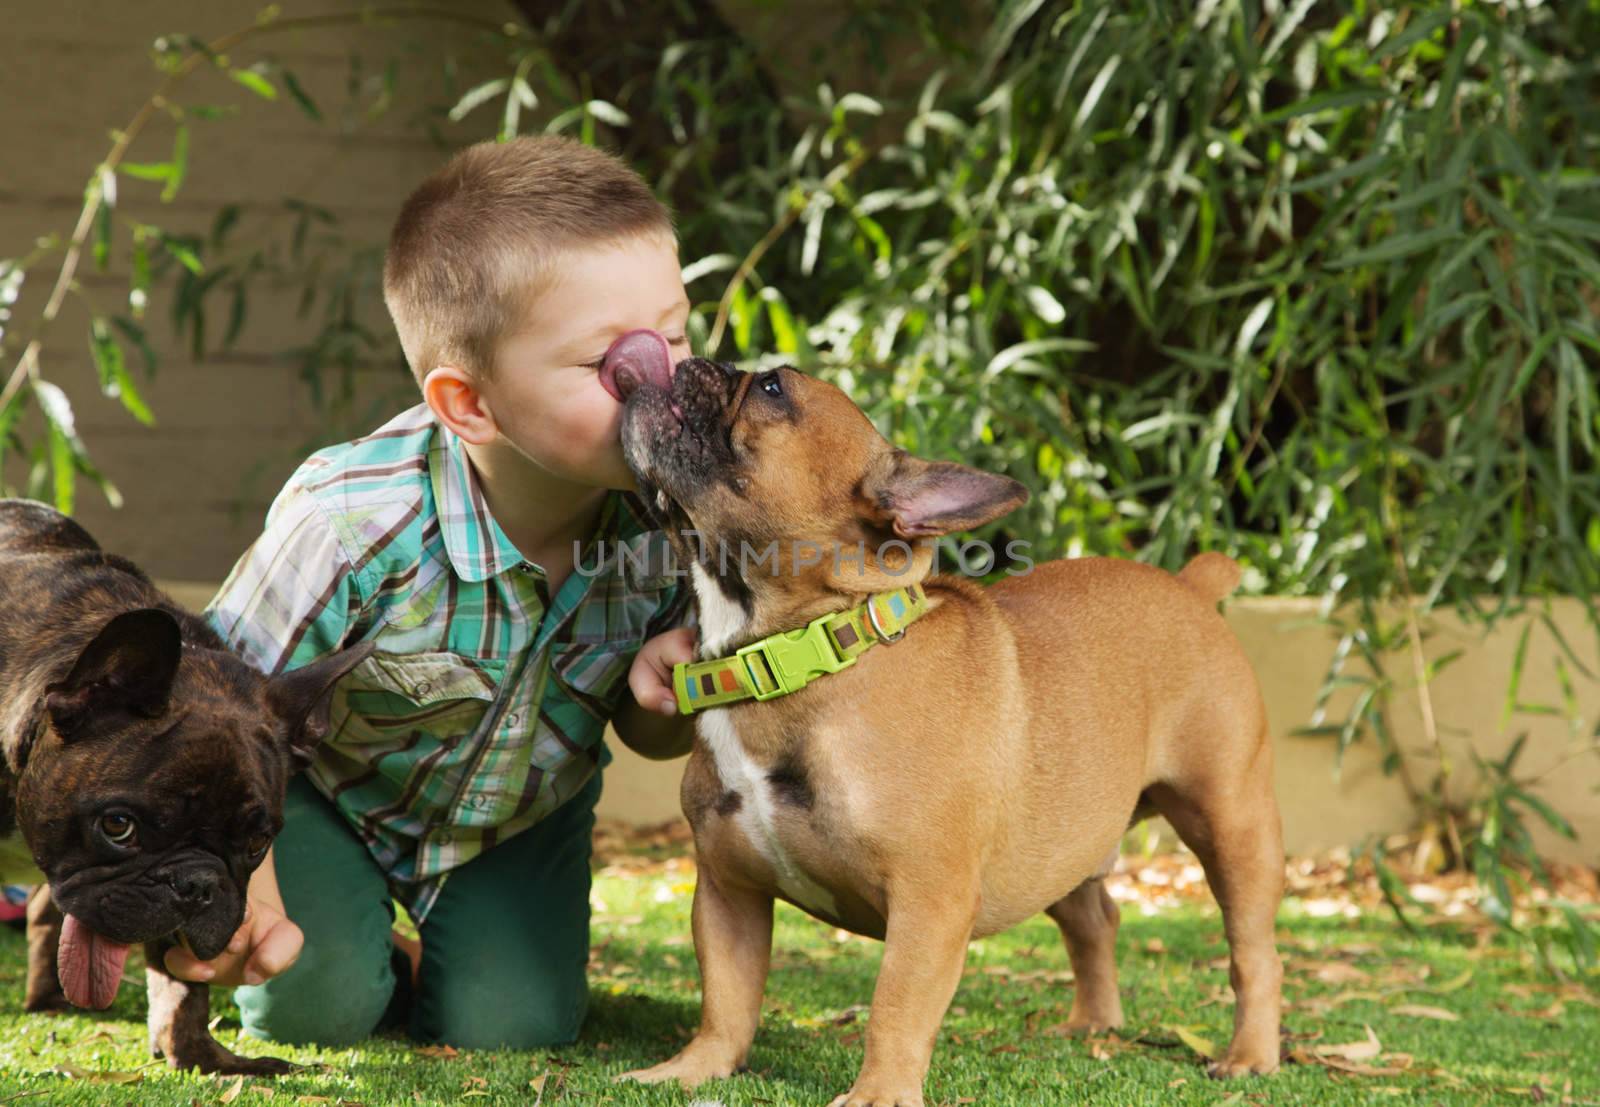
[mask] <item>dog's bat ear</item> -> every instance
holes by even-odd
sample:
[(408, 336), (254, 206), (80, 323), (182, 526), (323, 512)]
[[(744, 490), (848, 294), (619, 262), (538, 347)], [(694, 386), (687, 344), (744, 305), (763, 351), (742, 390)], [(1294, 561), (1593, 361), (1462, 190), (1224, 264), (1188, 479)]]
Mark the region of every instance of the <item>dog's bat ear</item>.
[(65, 679), (48, 687), (44, 705), (58, 734), (68, 741), (91, 735), (108, 716), (158, 717), (165, 712), (181, 658), (182, 644), (180, 627), (174, 615), (156, 607), (125, 612), (111, 619), (82, 651)]
[(891, 529), (901, 538), (939, 536), (976, 527), (1005, 515), (1028, 501), (1028, 488), (1010, 477), (985, 472), (957, 463), (922, 459), (899, 448), (879, 454), (861, 483), (862, 512), (869, 520)]
[(338, 681), (374, 652), (375, 644), (369, 641), (341, 651), (305, 666), (268, 679), (266, 694), (271, 709), (287, 724), (290, 750), (297, 767), (305, 767), (318, 744), (325, 739), (329, 731), (333, 687)]

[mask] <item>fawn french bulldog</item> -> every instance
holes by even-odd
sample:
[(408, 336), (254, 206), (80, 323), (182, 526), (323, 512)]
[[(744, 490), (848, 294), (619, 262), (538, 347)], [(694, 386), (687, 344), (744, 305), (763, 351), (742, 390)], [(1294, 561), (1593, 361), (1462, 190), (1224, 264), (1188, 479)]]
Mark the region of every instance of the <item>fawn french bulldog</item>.
[(699, 358), (662, 366), (664, 343), (621, 343), (611, 373), (626, 389), (622, 429), (625, 457), (693, 583), (700, 626), (697, 660), (677, 673), (680, 708), (696, 714), (696, 740), (680, 789), (700, 868), (691, 917), (704, 994), (699, 1032), (675, 1058), (625, 1078), (693, 1084), (740, 1070), (753, 1043), (769, 962), (775, 896), (839, 927), (886, 941), (858, 1077), (834, 1107), (919, 1107), (937, 1030), (961, 977), (967, 944), (1045, 911), (1061, 928), (1076, 980), (1069, 1025), (1087, 1033), (1123, 1024), (1113, 957), (1119, 911), (1102, 885), (1126, 828), (1152, 812), (1165, 816), (1200, 859), (1223, 913), (1236, 1001), (1233, 1039), (1210, 1071), (1223, 1077), (1278, 1068), (1281, 967), (1273, 936), (1284, 865), (1265, 712), (1253, 671), (1215, 605), (1238, 584), (1238, 567), (1222, 554), (1201, 554), (1176, 576), (1143, 564), (1100, 558), (1048, 562), (986, 588), (960, 575), (929, 575), (933, 538), (996, 520), (1027, 499), (1017, 481), (894, 449), (838, 388), (787, 367), (749, 374)]

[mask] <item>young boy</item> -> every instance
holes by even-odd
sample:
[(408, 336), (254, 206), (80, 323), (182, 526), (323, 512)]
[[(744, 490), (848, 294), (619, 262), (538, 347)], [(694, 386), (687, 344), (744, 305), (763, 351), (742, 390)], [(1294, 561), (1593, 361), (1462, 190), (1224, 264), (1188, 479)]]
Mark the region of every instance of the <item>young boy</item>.
[[(573, 1040), (585, 1013), (590, 841), (608, 719), (629, 748), (658, 759), (687, 753), (691, 732), (674, 710), (670, 667), (693, 656), (686, 582), (666, 571), (665, 535), (650, 528), (619, 446), (621, 407), (599, 380), (598, 367), (613, 339), (634, 328), (658, 329), (682, 359), (688, 310), (670, 217), (639, 177), (614, 157), (562, 138), (527, 138), (466, 148), (409, 197), (391, 234), (384, 297), (425, 401), (363, 438), (314, 453), (273, 502), (264, 532), (240, 561), (207, 612), (213, 626), (267, 672), (293, 669), (359, 640), (376, 640), (378, 651), (335, 689), (333, 735), (289, 790), (283, 831), (250, 884), (250, 915), (226, 952), (207, 964), (174, 950), (166, 964), (177, 976), (234, 986), (247, 1034), (287, 1043), (350, 1044), (382, 1026), (404, 1025), (414, 1038), (476, 1048), (527, 1048)], [(420, 962), (391, 947), (392, 895), (420, 924)], [(649, 557), (617, 557), (619, 542)]]

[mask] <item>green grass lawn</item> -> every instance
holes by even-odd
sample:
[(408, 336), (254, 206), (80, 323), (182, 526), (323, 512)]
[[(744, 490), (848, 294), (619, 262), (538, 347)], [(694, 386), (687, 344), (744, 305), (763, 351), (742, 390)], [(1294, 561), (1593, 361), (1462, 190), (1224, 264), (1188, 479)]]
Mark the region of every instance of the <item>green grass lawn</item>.
[[(1359, 1062), (1379, 1075), (1344, 1074), (1317, 1064), (1287, 1062), (1277, 1076), (1224, 1083), (1207, 1080), (1193, 1041), (1226, 1042), (1232, 1014), (1219, 920), (1209, 903), (1146, 914), (1126, 905), (1119, 947), (1127, 1025), (1121, 1037), (1082, 1041), (1059, 1035), (1072, 998), (1065, 954), (1054, 926), (1042, 918), (972, 946), (967, 974), (943, 1027), (927, 1087), (928, 1104), (1153, 1103), (1600, 1102), (1600, 1011), (1592, 998), (1600, 980), (1563, 984), (1537, 974), (1527, 954), (1444, 924), (1412, 937), (1384, 915), (1314, 919), (1292, 898), (1280, 914), (1280, 946), (1286, 958), (1286, 1048), (1306, 1051), (1378, 1037), (1383, 1053)], [(697, 1018), (697, 979), (688, 931), (692, 872), (686, 865), (630, 875), (610, 871), (597, 879), (591, 1014), (580, 1044), (546, 1053), (472, 1052), (433, 1057), (398, 1039), (377, 1039), (349, 1050), (285, 1050), (245, 1039), (240, 1052), (271, 1052), (320, 1066), (274, 1082), (173, 1074), (144, 1055), (144, 989), (129, 983), (108, 1013), (35, 1017), (21, 1013), (24, 939), (8, 929), (0, 938), (0, 1102), (67, 1104), (347, 1103), (686, 1104), (697, 1099), (731, 1105), (822, 1104), (847, 1087), (859, 1063), (863, 1026), (881, 946), (837, 933), (780, 904), (773, 971), (749, 1073), (687, 1094), (677, 1088), (611, 1084), (612, 1075), (663, 1059), (688, 1038)], [(238, 1037), (237, 1013), (223, 994), (215, 1000), (219, 1039), (233, 1047)]]

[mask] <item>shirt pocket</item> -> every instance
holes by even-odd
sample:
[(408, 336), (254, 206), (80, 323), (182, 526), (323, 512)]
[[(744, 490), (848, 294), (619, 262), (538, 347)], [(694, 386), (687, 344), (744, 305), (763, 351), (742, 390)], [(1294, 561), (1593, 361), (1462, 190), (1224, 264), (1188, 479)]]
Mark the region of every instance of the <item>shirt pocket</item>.
[(343, 716), (334, 743), (405, 741), (418, 730), (448, 745), (474, 733), (500, 693), (505, 671), (505, 661), (474, 658), (448, 652), (390, 653), (378, 651), (357, 666), (340, 683), (334, 698), (335, 718)]
[(617, 641), (594, 643), (577, 641), (552, 645), (549, 662), (551, 680), (563, 695), (593, 719), (603, 724), (614, 715), (627, 689), (627, 674), (643, 640), (642, 635)]

